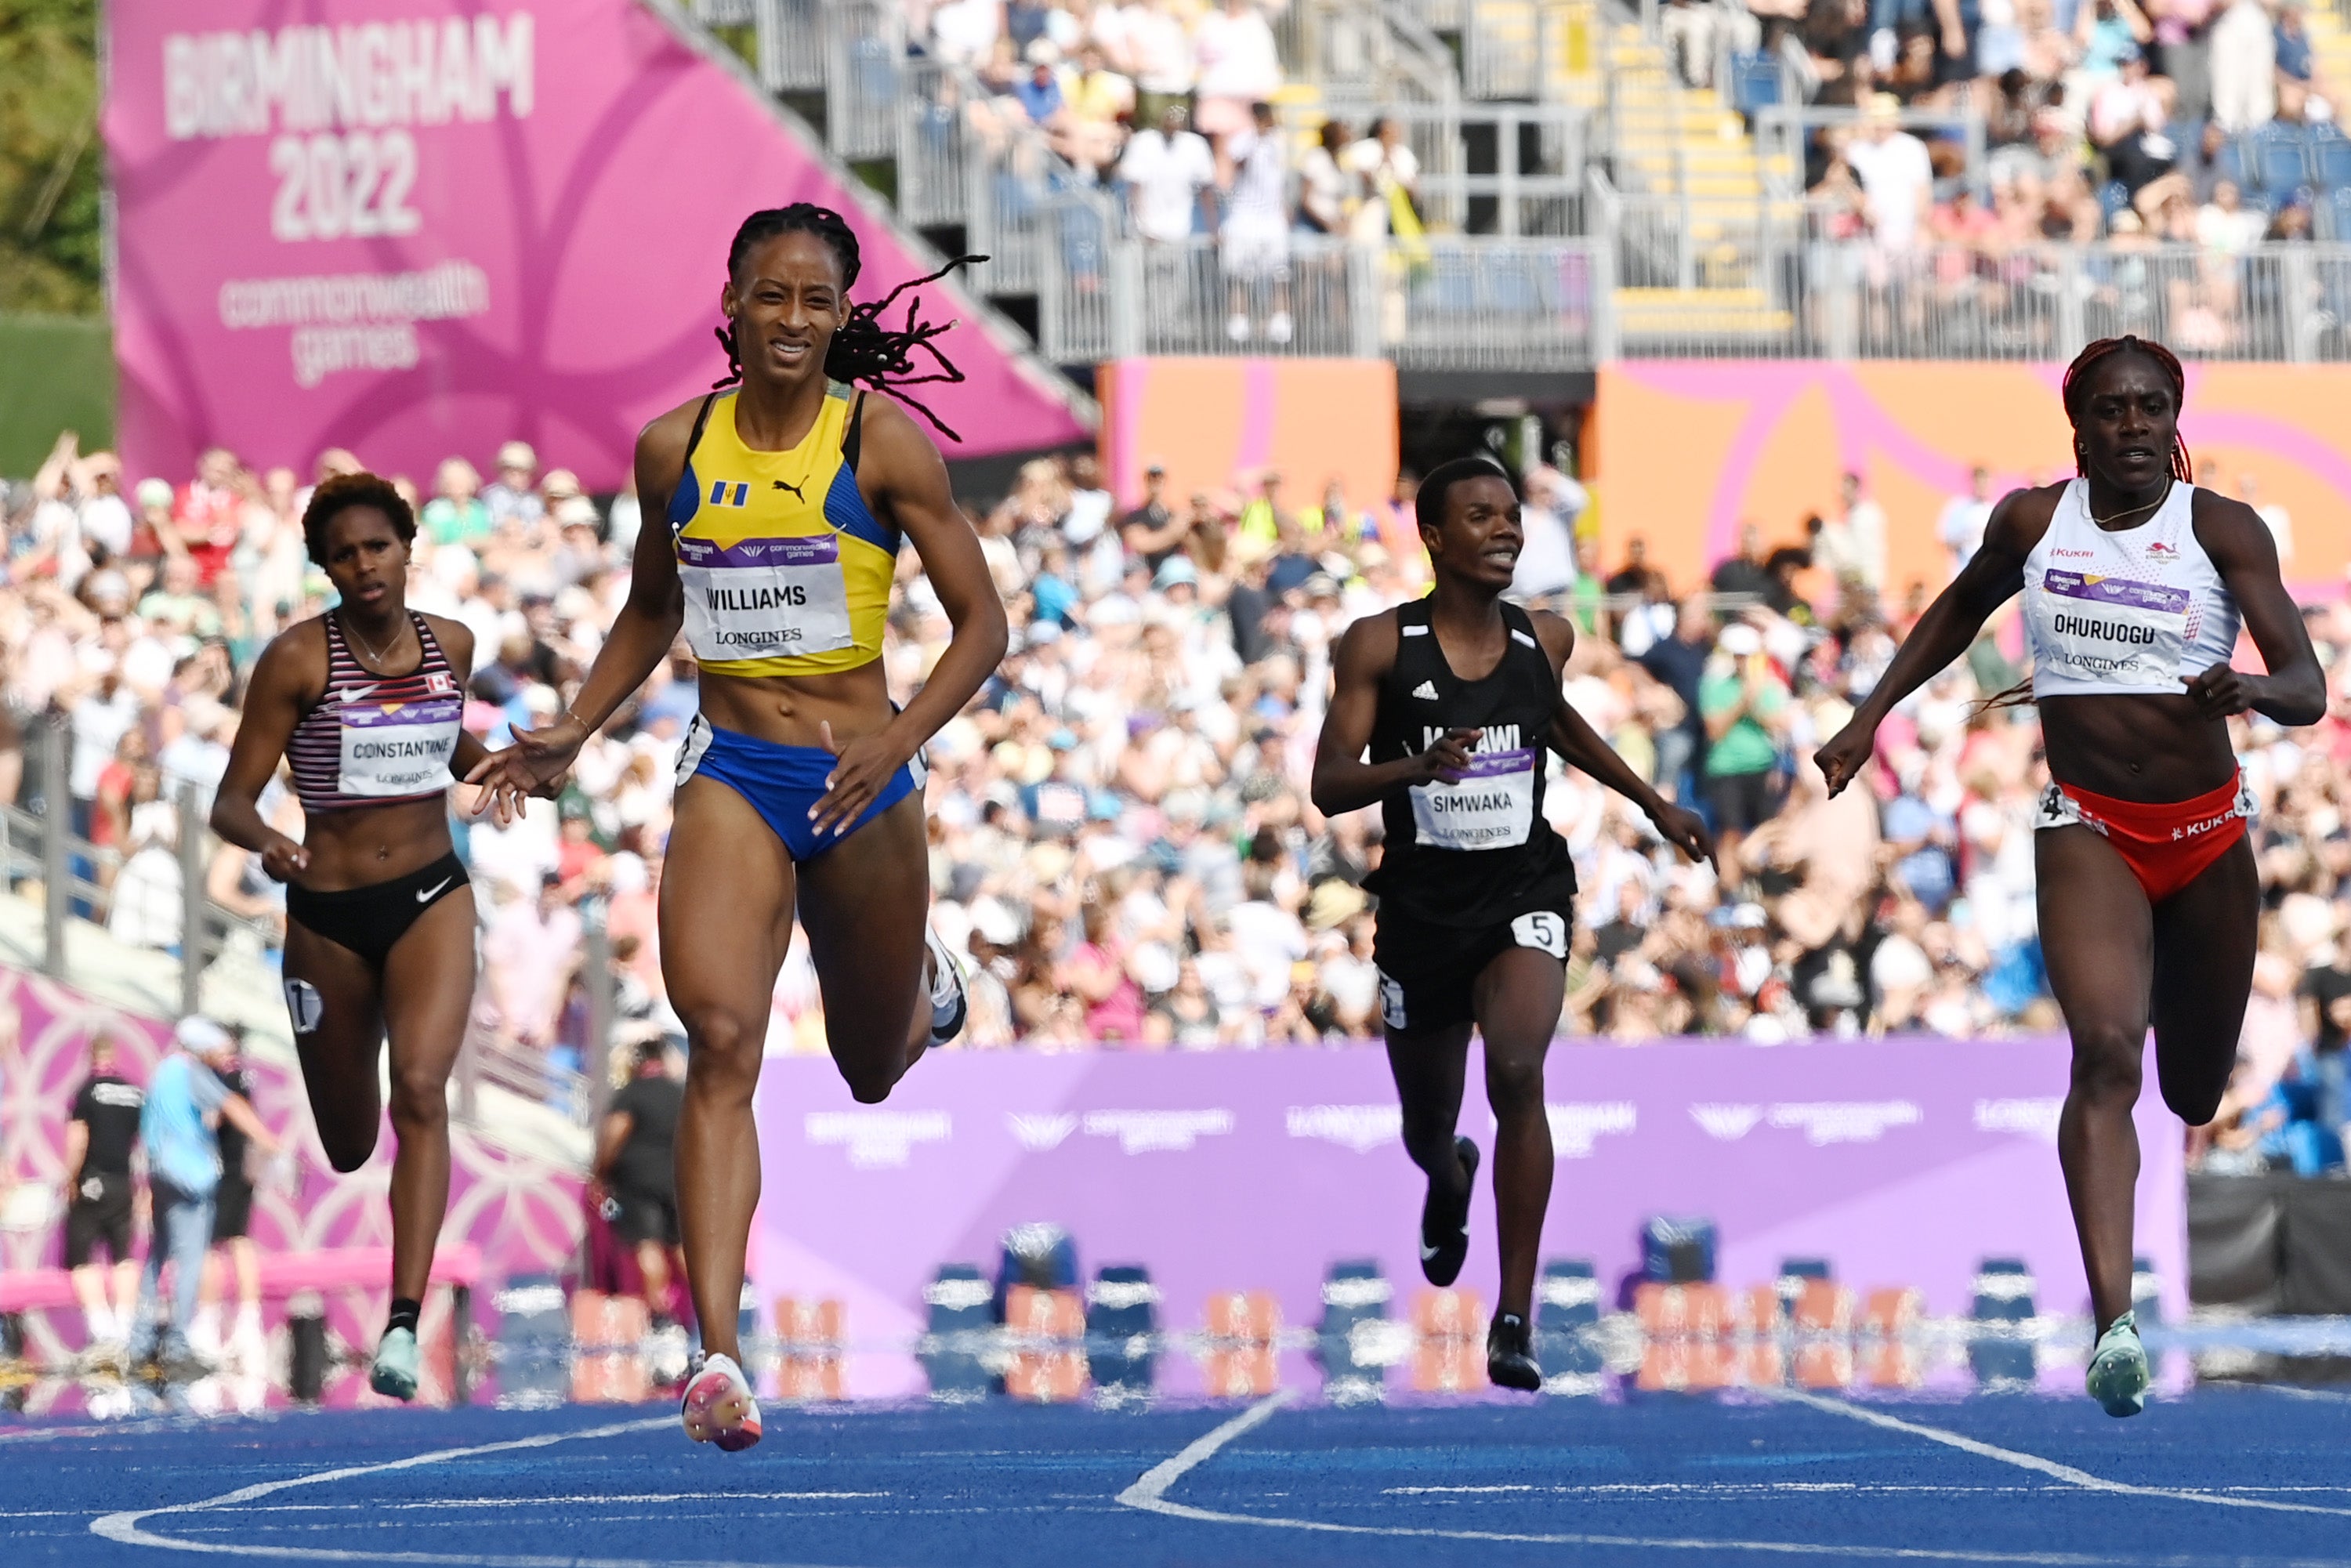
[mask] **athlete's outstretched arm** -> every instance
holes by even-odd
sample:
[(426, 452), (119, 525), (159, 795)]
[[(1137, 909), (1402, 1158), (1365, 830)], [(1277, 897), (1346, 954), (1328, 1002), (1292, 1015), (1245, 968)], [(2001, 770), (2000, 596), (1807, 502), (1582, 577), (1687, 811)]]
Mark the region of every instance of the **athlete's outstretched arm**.
[(906, 538), (911, 540), (953, 629), (949, 644), (924, 684), (882, 731), (832, 747), (828, 725), (825, 738), (837, 756), (826, 793), (810, 814), (816, 834), (841, 831), (853, 823), (927, 740), (961, 711), (1004, 659), (1008, 639), (1006, 612), (975, 532), (955, 498), (940, 452), (902, 407), (887, 397), (868, 397), (862, 403), (863, 457), (859, 476)]
[(474, 764), (465, 780), (485, 788), (477, 813), (495, 802), (502, 812), (519, 808), (523, 795), (543, 794), (563, 778), (582, 745), (650, 675), (669, 651), (684, 623), (684, 602), (670, 532), (663, 515), (682, 475), (695, 415), (700, 399), (665, 413), (644, 429), (636, 444), (634, 471), (638, 493), (650, 511), (635, 542), (628, 597), (570, 707), (544, 728), (517, 732), (515, 744)]
[(2048, 528), (2058, 488), (2011, 492), (1994, 507), (1981, 549), (1923, 613), (1876, 687), (1862, 702), (1846, 726), (1814, 754), (1834, 798), (1869, 763), (1878, 727), (1899, 702), (1967, 653), (1993, 611), (2022, 591), (2024, 560)]
[(213, 831), (226, 841), (259, 855), (266, 873), (282, 883), (308, 865), (309, 856), (302, 845), (265, 821), (258, 810), (258, 797), (273, 777), (311, 694), (305, 690), (305, 670), (312, 658), (299, 643), (323, 633), (308, 622), (283, 633), (270, 643), (256, 662), (225, 774), (217, 790), (210, 821)]
[(1397, 786), (1456, 780), (1471, 764), (1470, 747), (1478, 737), (1475, 729), (1453, 729), (1422, 752), (1378, 764), (1364, 761), (1376, 717), (1379, 683), (1395, 664), (1399, 639), (1395, 612), (1385, 612), (1353, 622), (1342, 635), (1332, 657), (1334, 689), (1320, 734), (1309, 791), (1314, 807), (1328, 817), (1375, 804)]
[(2325, 716), (2327, 685), (2298, 608), (2283, 586), (2273, 536), (2258, 514), (2242, 502), (2199, 491), (2191, 526), (2233, 596), (2269, 672), (2265, 676), (2236, 672), (2223, 660), (2184, 684), (2204, 716), (2216, 719), (2252, 710), (2288, 726), (2311, 725)]
[[(1547, 740), (1564, 760), (1640, 807), (1663, 837), (1693, 862), (1702, 861), (1719, 869), (1713, 841), (1699, 816), (1664, 800), (1650, 784), (1630, 768), (1569, 703), (1562, 693), (1557, 702)], [(1573, 623), (1546, 612), (1533, 617), (1537, 632), (1562, 674), (1575, 635)]]

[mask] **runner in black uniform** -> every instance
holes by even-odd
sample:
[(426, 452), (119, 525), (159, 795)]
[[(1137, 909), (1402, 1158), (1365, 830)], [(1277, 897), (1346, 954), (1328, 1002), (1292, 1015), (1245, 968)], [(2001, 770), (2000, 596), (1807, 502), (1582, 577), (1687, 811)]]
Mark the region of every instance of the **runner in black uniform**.
[(1666, 839), (1694, 859), (1712, 859), (1712, 846), (1698, 818), (1659, 799), (1562, 700), (1560, 676), (1575, 635), (1571, 622), (1503, 602), (1522, 542), (1518, 494), (1506, 474), (1489, 459), (1473, 456), (1441, 465), (1421, 485), (1415, 508), (1437, 580), (1429, 597), (1353, 622), (1334, 654), (1335, 690), (1318, 747), (1311, 797), (1326, 815), (1382, 804), (1385, 833), (1382, 863), (1365, 885), (1381, 897), (1374, 940), (1390, 1061), (1402, 1103), (1405, 1147), (1431, 1182), (1420, 1225), (1424, 1274), (1436, 1285), (1450, 1285), (1466, 1260), (1468, 1216), (1479, 1151), (1457, 1131), (1472, 1024), (1485, 1040), (1487, 1094), (1498, 1121), (1495, 1178), (1501, 1260), (1500, 1292), (1488, 1343), (1491, 1381), (1529, 1391), (1541, 1385), (1527, 1322), (1554, 1159), (1543, 1096), (1543, 1060), (1562, 1011), (1574, 874), (1567, 848), (1542, 814), (1545, 746), (1640, 805)]

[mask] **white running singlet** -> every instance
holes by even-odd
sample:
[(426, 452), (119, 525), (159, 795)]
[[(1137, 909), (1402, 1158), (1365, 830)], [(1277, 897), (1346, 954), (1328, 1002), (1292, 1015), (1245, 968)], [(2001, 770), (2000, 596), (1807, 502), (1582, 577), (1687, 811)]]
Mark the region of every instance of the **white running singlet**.
[(2089, 519), (2087, 482), (2077, 478), (2067, 485), (2046, 532), (2028, 556), (2023, 570), (2025, 619), (2033, 663), (2034, 697), (2182, 692), (2183, 682), (2231, 657), (2241, 624), (2240, 609), (2192, 528), (2194, 487), (2177, 482), (2153, 517), (2129, 529), (2105, 531)]

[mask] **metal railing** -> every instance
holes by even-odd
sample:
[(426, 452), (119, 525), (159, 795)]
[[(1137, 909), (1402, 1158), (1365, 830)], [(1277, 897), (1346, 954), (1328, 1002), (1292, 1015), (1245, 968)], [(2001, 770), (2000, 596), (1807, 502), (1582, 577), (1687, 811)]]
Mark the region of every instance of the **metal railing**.
[[(1442, 105), (1385, 105), (1375, 100), (1333, 96), (1311, 119), (1317, 127), (1323, 120), (1338, 120), (1360, 135), (1380, 118), (1397, 120), (1420, 168), (1416, 202), (1426, 225), (1436, 230), (1510, 236), (1577, 235), (1583, 232), (1584, 170), (1590, 159), (1591, 125), (1585, 111), (1568, 106), (1468, 102)], [(1292, 110), (1290, 123), (1302, 132), (1311, 118)]]
[(1410, 249), (1354, 245), (1324, 236), (1294, 235), (1279, 273), (1261, 266), (1228, 269), (1216, 242), (1205, 235), (1171, 246), (1120, 237), (1107, 244), (1099, 270), (1082, 271), (1059, 261), (1074, 248), (1058, 250), (1041, 289), (1040, 320), (1047, 357), (1071, 364), (1138, 355), (1385, 356), (1412, 368), (1563, 370), (1591, 366), (1601, 340), (1604, 301), (1596, 287), (1607, 270), (1594, 242), (1575, 238), (1513, 241), (1437, 238)]
[[(283, 941), (276, 923), (231, 912), (209, 897), (207, 879), (219, 843), (205, 825), (210, 796), (193, 780), (176, 780), (168, 802), (174, 819), (171, 847), (178, 887), (168, 891), (124, 874), (141, 857), (94, 843), (71, 830), (69, 782), (73, 737), (69, 718), (46, 715), (26, 728), (26, 785), (23, 802), (0, 806), (0, 876), (12, 893), (37, 883), (43, 903), (42, 969), (54, 978), (72, 979), (68, 937), (72, 918), (107, 925), (120, 900), (138, 916), (143, 945), (178, 952), (178, 1002), (183, 1014), (198, 1011), (204, 974), (234, 941), (256, 951)], [(174, 943), (155, 944), (151, 937), (168, 931), (178, 937)]]
[[(176, 959), (177, 994), (152, 998), (183, 1017), (203, 1011), (205, 978), (225, 955), (241, 951), (258, 964), (285, 943), (281, 921), (231, 911), (211, 898), (208, 881), (222, 842), (208, 828), (210, 793), (193, 780), (175, 780), (169, 793), (174, 825), (170, 845), (177, 885), (141, 874), (143, 855), (99, 845), (71, 830), (70, 768), (75, 740), (68, 716), (43, 715), (25, 728), (26, 773), (18, 801), (0, 803), (0, 889), (18, 897), (38, 894), (43, 915), (39, 961), (43, 973), (71, 984), (115, 977), (77, 968), (73, 925), (78, 919), (112, 929), (118, 909), (134, 915), (139, 930), (122, 940)], [(615, 986), (600, 905), (590, 900), (581, 974), (588, 1005), (583, 1071), (565, 1068), (541, 1051), (518, 1047), (485, 1026), (479, 1012), (472, 1021), (455, 1074), (459, 1115), (474, 1121), (477, 1084), (493, 1082), (588, 1125), (601, 1103), (613, 1026)]]
[(852, 161), (893, 157), (897, 152), (904, 86), (901, 71), (906, 56), (905, 16), (903, 7), (868, 0), (833, 0), (824, 7), (822, 44), (826, 61), (825, 95), (827, 141), (837, 155)]
[[(1783, 197), (1799, 195), (1805, 174), (1807, 145), (1813, 136), (1826, 130), (1857, 128), (1864, 122), (1861, 111), (1856, 109), (1783, 104), (1759, 109), (1754, 118), (1754, 136), (1759, 172), (1772, 195)], [(1956, 138), (1965, 150), (1964, 181), (1981, 196), (1988, 195), (1988, 132), (1983, 117), (1971, 105), (1960, 112), (1904, 108), (1895, 120), (1902, 131), (1924, 133), (1928, 138)]]
[(752, 0), (757, 46), (756, 68), (762, 86), (771, 93), (802, 93), (817, 91), (824, 87), (827, 61), (824, 0)]

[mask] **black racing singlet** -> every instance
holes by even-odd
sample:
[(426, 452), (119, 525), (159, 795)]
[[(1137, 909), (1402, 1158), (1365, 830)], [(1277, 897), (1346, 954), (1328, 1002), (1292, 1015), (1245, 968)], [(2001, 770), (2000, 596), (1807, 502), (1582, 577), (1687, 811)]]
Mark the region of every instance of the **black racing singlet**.
[(1382, 900), (1382, 909), (1445, 926), (1466, 927), (1503, 923), (1532, 909), (1566, 909), (1576, 886), (1568, 847), (1543, 816), (1547, 737), (1559, 695), (1558, 680), (1524, 610), (1506, 602), (1499, 605), (1509, 634), (1503, 656), (1488, 676), (1474, 682), (1460, 680), (1447, 663), (1430, 623), (1431, 601), (1425, 599), (1398, 607), (1399, 642), (1395, 665), (1381, 685), (1369, 749), (1372, 762), (1385, 762), (1421, 752), (1452, 728), (1477, 728), (1473, 770), (1456, 784), (1435, 783), (1395, 789), (1382, 800), (1385, 841), (1380, 867), (1364, 884)]

